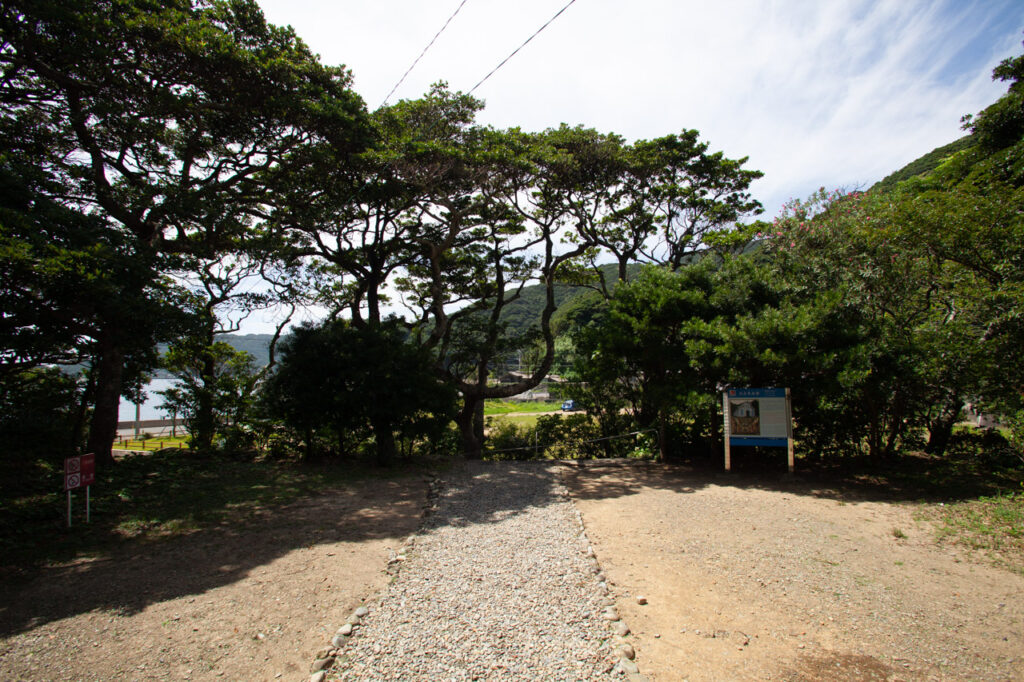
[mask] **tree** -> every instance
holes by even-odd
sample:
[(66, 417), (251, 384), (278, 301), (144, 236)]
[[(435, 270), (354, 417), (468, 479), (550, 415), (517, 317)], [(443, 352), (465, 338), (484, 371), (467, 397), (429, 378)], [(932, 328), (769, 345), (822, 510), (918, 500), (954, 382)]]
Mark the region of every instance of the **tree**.
[(396, 432), (411, 441), (438, 434), (452, 419), (455, 396), (451, 388), (440, 382), (434, 371), (432, 357), (422, 349), (407, 342), (399, 324), (392, 319), (377, 326), (356, 326), (344, 320), (334, 320), (320, 326), (300, 325), (282, 342), (280, 363), (267, 379), (263, 400), (268, 414), (283, 421), (304, 438), (308, 457), (314, 451), (314, 434), (333, 434), (336, 452), (344, 452), (350, 434), (372, 434), (376, 444), (377, 462), (382, 465), (390, 463), (397, 453)]
[[(124, 293), (136, 297), (160, 275), (176, 267), (167, 257), (193, 253), (222, 253), (232, 236), (249, 229), (246, 214), (260, 214), (281, 174), (304, 162), (305, 149), (313, 142), (329, 143), (340, 150), (357, 150), (367, 138), (361, 101), (348, 88), (350, 77), (343, 69), (323, 68), (291, 30), (269, 26), (252, 0), (190, 1), (113, 0), (83, 4), (25, 0), (0, 5), (0, 31), (2, 35), (0, 97), (5, 148), (20, 159), (26, 159), (58, 182), (57, 190), (44, 196), (72, 210), (97, 216), (108, 231), (119, 235), (146, 275)], [(97, 354), (96, 399), (88, 447), (109, 462), (126, 353), (133, 335), (116, 319), (107, 319), (95, 339)]]
[[(205, 452), (213, 448), (215, 434), (228, 435), (239, 433), (247, 423), (254, 400), (260, 374), (255, 365), (254, 358), (249, 353), (236, 351), (228, 344), (223, 342), (203, 343), (197, 339), (185, 337), (184, 341), (172, 346), (163, 358), (162, 365), (172, 373), (177, 380), (176, 387), (160, 392), (164, 399), (161, 409), (182, 416), (190, 436), (190, 447)], [(228, 445), (236, 445), (238, 440), (228, 437)]]

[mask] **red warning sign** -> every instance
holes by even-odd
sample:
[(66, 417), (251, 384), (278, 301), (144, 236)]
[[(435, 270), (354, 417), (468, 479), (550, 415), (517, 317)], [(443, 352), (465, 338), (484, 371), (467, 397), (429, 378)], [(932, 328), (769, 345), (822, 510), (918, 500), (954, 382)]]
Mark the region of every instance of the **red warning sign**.
[(93, 485), (95, 478), (95, 456), (92, 452), (81, 456), (72, 457), (65, 459), (64, 482), (64, 490), (72, 490), (80, 487)]

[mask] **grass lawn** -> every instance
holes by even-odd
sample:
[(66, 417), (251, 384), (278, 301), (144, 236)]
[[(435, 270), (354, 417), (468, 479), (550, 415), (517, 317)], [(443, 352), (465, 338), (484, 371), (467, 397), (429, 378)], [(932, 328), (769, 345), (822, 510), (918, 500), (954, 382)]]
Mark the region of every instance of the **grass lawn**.
[(489, 400), (485, 402), (484, 414), (489, 416), (498, 415), (505, 415), (519, 413), (555, 412), (561, 409), (562, 402), (526, 402), (495, 400)]
[(189, 447), (187, 436), (156, 436), (156, 437), (144, 439), (126, 438), (117, 440), (114, 445), (114, 450), (151, 451), (161, 450), (166, 448), (185, 449)]
[[(496, 426), (500, 423), (510, 423), (523, 428), (531, 429), (535, 428), (541, 415), (537, 414), (524, 414), (508, 413), (493, 415), (488, 417), (488, 422), (489, 426)], [(565, 413), (558, 411), (550, 413), (561, 416)]]

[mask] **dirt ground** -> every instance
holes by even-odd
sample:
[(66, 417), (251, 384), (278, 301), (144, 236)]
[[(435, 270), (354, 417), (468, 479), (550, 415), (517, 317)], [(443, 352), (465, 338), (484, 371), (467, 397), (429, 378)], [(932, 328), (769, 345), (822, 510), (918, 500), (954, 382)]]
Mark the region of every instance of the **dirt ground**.
[(915, 518), (913, 505), (844, 491), (820, 490), (800, 479), (777, 475), (755, 478), (729, 474), (713, 475), (651, 465), (566, 467), (564, 475), (633, 637), (640, 671), (653, 680), (1024, 680), (1024, 576), (992, 566), (984, 557), (959, 548), (935, 543), (932, 529)]
[(420, 478), (362, 482), (347, 489), (331, 491), (267, 513), (243, 526), (229, 526), (157, 542), (122, 555), (45, 569), (28, 584), (0, 585), (0, 680), (306, 680), (313, 657), (358, 604), (381, 588), (388, 577), (383, 571), (392, 550), (418, 526), (426, 499), (426, 483)]
[[(1024, 680), (1024, 576), (993, 566), (981, 555), (933, 541), (932, 529), (915, 519), (914, 506), (857, 492), (818, 488), (798, 478), (699, 474), (675, 468), (634, 464), (566, 467), (564, 476), (629, 627), (641, 671), (652, 680)], [(158, 542), (116, 556), (44, 569), (31, 582), (0, 586), (0, 680), (306, 680), (311, 659), (356, 605), (383, 588), (390, 551), (418, 526), (426, 496), (426, 483), (416, 478), (370, 482), (309, 498), (240, 526), (228, 526)]]

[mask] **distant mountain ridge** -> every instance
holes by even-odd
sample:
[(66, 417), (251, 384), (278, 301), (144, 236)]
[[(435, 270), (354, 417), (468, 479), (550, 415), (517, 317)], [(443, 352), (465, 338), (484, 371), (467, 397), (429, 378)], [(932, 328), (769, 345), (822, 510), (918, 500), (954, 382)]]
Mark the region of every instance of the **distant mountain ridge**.
[(228, 343), (237, 351), (247, 352), (254, 357), (257, 365), (261, 367), (269, 364), (270, 359), (269, 352), (270, 344), (273, 338), (273, 334), (219, 334), (215, 340)]

